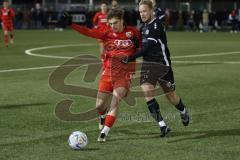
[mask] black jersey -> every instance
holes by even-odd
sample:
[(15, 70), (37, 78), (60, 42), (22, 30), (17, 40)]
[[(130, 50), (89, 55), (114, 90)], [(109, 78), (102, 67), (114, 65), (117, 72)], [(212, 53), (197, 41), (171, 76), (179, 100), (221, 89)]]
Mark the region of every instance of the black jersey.
[(147, 46), (151, 43), (151, 48), (145, 51), (146, 53), (143, 54), (143, 60), (146, 61), (156, 62), (160, 62), (166, 65), (167, 66), (171, 66), (171, 63), (169, 50), (167, 44), (167, 39), (164, 25), (163, 25), (160, 17), (156, 18), (155, 18), (151, 21), (147, 23), (143, 24), (142, 28), (141, 26), (141, 30), (142, 42), (143, 48)]

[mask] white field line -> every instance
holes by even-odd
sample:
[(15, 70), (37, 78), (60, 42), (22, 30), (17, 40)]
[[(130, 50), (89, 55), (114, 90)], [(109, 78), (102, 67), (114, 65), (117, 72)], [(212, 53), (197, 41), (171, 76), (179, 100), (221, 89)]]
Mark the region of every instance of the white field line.
[(59, 48), (63, 48), (77, 46), (96, 46), (96, 44), (92, 44), (90, 43), (88, 44), (74, 44), (64, 45), (60, 45), (48, 46), (36, 48), (29, 49), (25, 51), (25, 54), (32, 56), (41, 57), (47, 58), (62, 59), (70, 59), (74, 57), (58, 56), (45, 55), (33, 53), (33, 51), (45, 50), (48, 49)]
[[(60, 45), (48, 46), (36, 48), (29, 49), (25, 51), (26, 54), (32, 56), (48, 58), (63, 59), (69, 59), (74, 57), (59, 56), (55, 56), (45, 55), (40, 54), (32, 53), (34, 51), (50, 49), (55, 48), (62, 48), (76, 46), (94, 46), (97, 44), (93, 44), (89, 43), (90, 44), (76, 44)], [(240, 64), (240, 61), (172, 61), (173, 63), (186, 64)], [(232, 52), (228, 52), (212, 53), (207, 54), (191, 55), (176, 56), (170, 57), (173, 59), (187, 58), (198, 57), (218, 56), (230, 55), (235, 54), (239, 54), (240, 52), (240, 51), (236, 51)], [(42, 66), (44, 67), (40, 67), (22, 68), (14, 69), (0, 70), (0, 73), (14, 72), (23, 71), (39, 70), (46, 69), (53, 69), (58, 67), (60, 66)]]
[[(80, 66), (78, 65), (60, 65), (62, 66), (56, 65), (58, 66), (49, 66), (37, 67), (23, 68), (14, 69), (0, 70), (0, 73), (15, 72), (20, 71), (24, 71), (39, 70), (48, 69), (52, 69), (60, 67), (67, 67)], [(81, 67), (85, 66), (87, 65), (81, 65)], [(90, 63), (93, 64), (95, 63)]]
[(23, 71), (40, 70), (45, 69), (51, 69), (59, 67), (60, 66), (46, 66), (42, 67), (37, 67), (25, 68), (11, 69), (4, 70), (0, 70), (0, 73), (14, 72)]
[[(90, 44), (77, 44), (61, 45), (49, 46), (37, 48), (29, 49), (25, 51), (26, 54), (32, 56), (42, 57), (47, 58), (64, 59), (69, 59), (73, 57), (59, 56), (44, 55), (40, 54), (32, 53), (34, 51), (50, 49), (57, 48), (62, 48), (76, 46), (94, 46), (97, 44), (93, 44), (89, 43)], [(191, 55), (175, 56), (170, 57), (173, 59), (186, 58), (202, 57), (217, 56), (221, 56), (226, 55), (239, 54), (240, 52), (240, 51), (236, 51), (232, 52), (225, 52), (213, 53), (205, 54)]]
[(228, 55), (239, 54), (240, 52), (240, 51), (236, 51), (234, 52), (225, 52), (213, 53), (205, 54), (191, 55), (176, 56), (171, 57), (172, 59), (187, 58), (202, 57), (218, 56)]
[(240, 64), (240, 61), (172, 61), (173, 63), (184, 64)]

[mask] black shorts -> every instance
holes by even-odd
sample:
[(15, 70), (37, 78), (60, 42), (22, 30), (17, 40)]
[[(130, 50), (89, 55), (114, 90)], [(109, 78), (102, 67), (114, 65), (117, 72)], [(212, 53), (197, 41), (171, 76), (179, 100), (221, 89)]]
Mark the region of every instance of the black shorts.
[(159, 83), (159, 84), (162, 88), (164, 92), (165, 93), (173, 91), (175, 91), (175, 83), (174, 78), (173, 71), (171, 66), (167, 66), (161, 63), (147, 62), (143, 62), (142, 65), (141, 71), (141, 75), (140, 84), (149, 83), (156, 87), (157, 83)]

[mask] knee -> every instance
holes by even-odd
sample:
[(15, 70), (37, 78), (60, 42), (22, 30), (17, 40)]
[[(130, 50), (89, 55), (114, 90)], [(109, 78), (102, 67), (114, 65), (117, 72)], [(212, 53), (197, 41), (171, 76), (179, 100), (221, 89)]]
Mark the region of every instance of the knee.
[(100, 111), (104, 108), (104, 101), (102, 100), (97, 100), (96, 103), (96, 108), (99, 112)]
[(145, 97), (146, 101), (149, 101), (153, 99), (154, 97), (154, 87), (151, 85), (142, 85), (141, 87)]
[(113, 95), (113, 99), (117, 102), (115, 103), (119, 103), (122, 99), (122, 98), (125, 96), (121, 93), (114, 92)]

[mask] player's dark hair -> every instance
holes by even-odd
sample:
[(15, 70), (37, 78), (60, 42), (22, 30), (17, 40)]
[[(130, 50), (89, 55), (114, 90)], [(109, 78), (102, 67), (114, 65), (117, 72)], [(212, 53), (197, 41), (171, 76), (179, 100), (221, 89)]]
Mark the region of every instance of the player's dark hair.
[(153, 4), (151, 0), (142, 0), (139, 2), (139, 6), (142, 5), (146, 5), (151, 9), (153, 9)]
[(106, 0), (102, 0), (100, 4), (104, 4), (108, 5), (108, 2)]
[(123, 10), (119, 8), (114, 8), (116, 9), (111, 9), (108, 14), (107, 19), (115, 18), (122, 19), (124, 18), (124, 11)]

